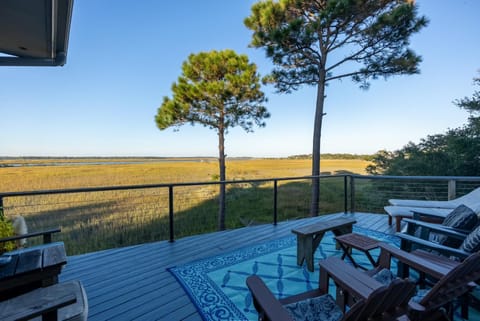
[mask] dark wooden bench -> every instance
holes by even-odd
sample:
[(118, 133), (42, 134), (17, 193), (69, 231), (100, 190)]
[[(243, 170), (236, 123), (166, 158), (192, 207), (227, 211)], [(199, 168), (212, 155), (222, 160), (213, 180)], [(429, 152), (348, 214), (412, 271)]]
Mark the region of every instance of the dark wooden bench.
[(54, 321), (59, 320), (87, 320), (88, 310), (88, 304), (83, 287), (79, 281), (69, 281), (71, 282), (60, 283), (47, 287), (37, 289), (16, 297), (0, 302), (0, 319), (3, 321), (8, 321), (29, 320), (36, 317), (42, 316), (42, 320)]
[(314, 272), (314, 254), (320, 243), (324, 235), (328, 231), (332, 231), (335, 236), (338, 236), (352, 232), (352, 226), (356, 223), (356, 219), (344, 218), (339, 218), (318, 222), (313, 224), (292, 229), (292, 233), (297, 234), (297, 263), (300, 267), (306, 260), (308, 270)]
[(0, 302), (0, 320), (27, 320), (41, 316), (43, 320), (87, 320), (88, 312), (88, 305), (86, 293), (80, 281), (72, 281), (58, 284), (58, 276), (66, 262), (66, 254), (63, 242), (53, 242), (53, 235), (60, 232), (59, 228), (48, 229), (48, 230), (0, 239), (0, 243), (35, 237), (42, 237), (43, 244), (7, 252), (0, 256)]
[(3, 254), (0, 258), (0, 300), (4, 300), (30, 291), (37, 288), (52, 285), (58, 283), (58, 277), (62, 268), (66, 263), (66, 255), (63, 242), (54, 242), (35, 246), (28, 248), (11, 251)]
[(4, 253), (0, 256), (0, 300), (4, 300), (30, 291), (37, 288), (47, 286), (58, 283), (58, 276), (66, 262), (66, 254), (63, 242), (52, 243), (53, 239), (53, 234), (61, 232), (59, 228), (53, 228), (47, 230), (9, 237), (0, 239), (0, 243), (14, 241), (27, 238), (42, 237), (43, 244)]

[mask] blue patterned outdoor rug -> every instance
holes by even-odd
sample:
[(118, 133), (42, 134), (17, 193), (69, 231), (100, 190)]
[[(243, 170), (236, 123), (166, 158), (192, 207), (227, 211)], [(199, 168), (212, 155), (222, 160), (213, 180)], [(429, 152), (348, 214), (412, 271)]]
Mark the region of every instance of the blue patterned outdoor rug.
[[(332, 232), (327, 232), (315, 254), (315, 272), (308, 271), (305, 264), (300, 268), (296, 263), (296, 239), (295, 235), (257, 245), (250, 246), (231, 252), (194, 262), (170, 269), (175, 276), (190, 296), (204, 320), (257, 320), (258, 316), (253, 305), (252, 298), (246, 284), (246, 277), (255, 274), (262, 278), (275, 295), (280, 298), (289, 296), (318, 287), (319, 274), (317, 261), (332, 256), (341, 256), (342, 251), (335, 248), (335, 244)], [(394, 236), (354, 226), (353, 231), (368, 236), (399, 246), (399, 239)], [(354, 250), (352, 256), (356, 262), (370, 268), (371, 266), (365, 255), (361, 252)], [(375, 259), (379, 253), (379, 249), (370, 251)], [(333, 286), (330, 293), (334, 293)]]

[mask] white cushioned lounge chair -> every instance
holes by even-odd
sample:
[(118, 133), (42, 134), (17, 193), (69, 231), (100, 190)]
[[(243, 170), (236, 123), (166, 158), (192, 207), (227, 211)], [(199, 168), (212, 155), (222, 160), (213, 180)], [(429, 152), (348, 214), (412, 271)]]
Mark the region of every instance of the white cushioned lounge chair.
[(399, 232), (401, 227), (401, 220), (404, 218), (413, 218), (415, 212), (429, 215), (435, 217), (444, 218), (460, 205), (464, 205), (472, 209), (475, 213), (480, 214), (480, 187), (479, 187), (469, 193), (455, 199), (446, 201), (432, 201), (424, 200), (402, 199), (389, 199), (390, 206), (383, 207), (389, 216), (389, 225), (393, 224), (391, 219), (395, 218), (396, 222), (396, 231)]
[(395, 206), (399, 206), (419, 208), (434, 208), (449, 209), (453, 209), (463, 204), (469, 207), (476, 212), (478, 212), (477, 209), (480, 210), (480, 187), (479, 187), (469, 193), (457, 198), (452, 200), (442, 201), (417, 200), (409, 199), (390, 199), (389, 201), (390, 205)]
[(393, 224), (392, 223), (392, 219), (395, 218), (396, 232), (400, 232), (401, 226), (401, 220), (404, 218), (413, 218), (415, 212), (426, 214), (433, 216), (444, 218), (455, 209), (436, 208), (418, 207), (396, 206), (385, 206), (384, 209), (389, 216), (389, 225)]

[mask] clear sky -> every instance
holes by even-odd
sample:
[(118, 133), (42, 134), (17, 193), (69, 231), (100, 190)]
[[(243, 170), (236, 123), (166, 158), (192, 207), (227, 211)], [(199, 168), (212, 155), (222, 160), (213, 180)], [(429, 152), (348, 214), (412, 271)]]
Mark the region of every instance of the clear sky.
[[(214, 50), (232, 49), (247, 56), (258, 65), (260, 73), (265, 74), (272, 69), (262, 49), (248, 48), (252, 33), (244, 26), (243, 21), (255, 0), (117, 0), (75, 0), (67, 61), (65, 67), (0, 67), (0, 109), (1, 115), (0, 156), (218, 156), (218, 144), (215, 132), (201, 126), (184, 125), (179, 131), (157, 129), (154, 118), (163, 96), (171, 96), (171, 85), (180, 75), (182, 62), (192, 53)], [(430, 24), (412, 39), (411, 48), (423, 57), (420, 75), (400, 76), (373, 81), (368, 91), (363, 91), (348, 80), (334, 82), (327, 87), (326, 112), (322, 135), (322, 153), (374, 153), (381, 149), (396, 150), (410, 141), (416, 142), (430, 134), (441, 133), (464, 124), (468, 115), (453, 105), (452, 100), (472, 95), (475, 88), (471, 82), (480, 68), (480, 0), (417, 0), (420, 12), (429, 18)], [(228, 156), (276, 157), (311, 153), (315, 96), (315, 88), (307, 87), (288, 95), (277, 95), (271, 86), (263, 88), (269, 99), (267, 106), (272, 115), (265, 128), (256, 129), (252, 134), (235, 128), (226, 136), (226, 152)]]

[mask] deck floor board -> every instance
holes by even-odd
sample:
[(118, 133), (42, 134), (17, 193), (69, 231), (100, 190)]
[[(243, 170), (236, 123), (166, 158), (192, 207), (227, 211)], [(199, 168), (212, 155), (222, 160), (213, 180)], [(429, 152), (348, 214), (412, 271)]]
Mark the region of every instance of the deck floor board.
[[(256, 225), (234, 230), (230, 230), (183, 238), (171, 243), (167, 241), (161, 241), (69, 257), (67, 265), (60, 275), (60, 281), (81, 280), (87, 292), (89, 304), (89, 320), (182, 320), (197, 321), (202, 319), (185, 291), (168, 269), (175, 266), (221, 254), (245, 247), (290, 235), (293, 228), (344, 215), (340, 213), (318, 217), (282, 222), (275, 226), (272, 224)], [(378, 214), (356, 213), (347, 216), (357, 218), (357, 225), (363, 227), (387, 233), (393, 233), (393, 228), (387, 224), (387, 216)]]

